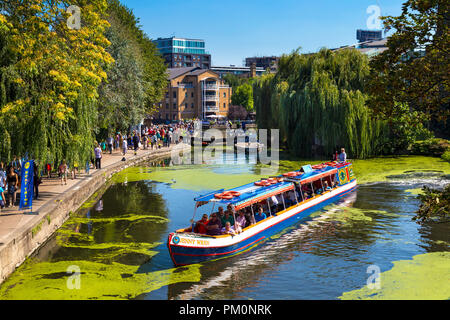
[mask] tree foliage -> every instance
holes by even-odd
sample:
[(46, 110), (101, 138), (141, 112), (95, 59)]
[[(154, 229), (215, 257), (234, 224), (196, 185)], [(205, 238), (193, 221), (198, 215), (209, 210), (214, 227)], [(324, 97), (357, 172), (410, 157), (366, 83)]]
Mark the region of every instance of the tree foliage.
[(403, 5), (402, 14), (397, 17), (382, 17), (386, 28), (395, 29), (395, 33), (389, 37), (387, 43), (388, 49), (376, 57), (371, 61), (372, 73), (369, 88), (371, 95), (371, 99), (368, 105), (379, 117), (389, 120), (400, 118), (405, 111), (403, 107), (407, 106), (409, 112), (415, 114), (409, 118), (409, 123), (414, 124), (431, 121), (439, 121), (445, 125), (450, 114), (449, 75), (450, 56), (449, 47), (450, 34), (449, 29), (450, 16), (449, 9), (450, 3), (445, 0), (408, 0)]
[[(130, 10), (123, 6), (116, 0), (12, 0), (1, 3), (0, 18), (0, 138), (2, 142), (0, 149), (0, 158), (4, 161), (10, 160), (13, 155), (25, 156), (36, 159), (42, 165), (47, 162), (56, 162), (66, 159), (71, 163), (89, 161), (92, 155), (94, 142), (101, 128), (124, 130), (142, 120), (146, 113), (151, 113), (155, 103), (162, 99), (166, 83), (166, 67), (156, 48), (139, 26), (139, 21)], [(72, 29), (67, 26), (67, 21), (70, 16), (66, 11), (71, 4), (81, 8), (81, 29)]]
[(233, 105), (241, 106), (245, 108), (248, 112), (252, 112), (254, 108), (253, 93), (253, 89), (252, 85), (248, 83), (243, 83), (245, 84), (240, 85), (235, 89), (233, 89), (233, 94), (231, 98)]
[[(0, 73), (0, 136), (4, 142), (1, 156), (5, 159), (11, 158), (11, 154), (27, 155), (43, 162), (60, 160), (67, 157), (72, 161), (83, 161), (90, 158), (96, 125), (97, 112), (96, 103), (98, 96), (97, 88), (106, 78), (105, 68), (114, 61), (105, 48), (110, 44), (103, 34), (109, 24), (105, 19), (106, 4), (104, 0), (87, 1), (83, 0), (72, 1), (12, 0), (3, 4), (2, 13), (0, 17), (1, 41), (4, 45), (2, 51)], [(70, 5), (76, 5), (84, 9), (80, 30), (69, 29), (66, 22), (70, 15), (65, 10)]]
[(374, 120), (366, 106), (367, 96), (364, 91), (369, 73), (368, 58), (355, 50), (343, 50), (335, 52), (325, 49), (315, 54), (301, 55), (296, 51), (289, 55), (284, 55), (280, 60), (277, 75), (266, 75), (260, 78), (254, 85), (254, 100), (256, 109), (258, 126), (262, 128), (279, 128), (282, 140), (294, 154), (304, 157), (309, 157), (319, 154), (332, 154), (336, 147), (344, 146), (351, 157), (362, 158), (381, 153), (387, 142), (388, 134), (386, 125), (381, 121)]

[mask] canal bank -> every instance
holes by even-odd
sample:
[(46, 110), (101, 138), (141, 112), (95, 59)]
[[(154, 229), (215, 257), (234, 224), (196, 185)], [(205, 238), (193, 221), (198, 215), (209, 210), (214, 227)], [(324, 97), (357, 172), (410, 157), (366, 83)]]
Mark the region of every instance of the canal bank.
[[(67, 189), (62, 192), (57, 192), (55, 188), (40, 193), (40, 197), (46, 199), (33, 208), (33, 212), (3, 212), (0, 216), (0, 284), (4, 282), (11, 273), (24, 262), (26, 258), (33, 254), (54, 232), (60, 228), (69, 217), (71, 213), (79, 209), (83, 203), (87, 200), (115, 174), (127, 168), (143, 162), (169, 157), (175, 146), (157, 150), (141, 150), (135, 155), (126, 156), (126, 161), (121, 161), (123, 157), (118, 154), (107, 162), (101, 170), (91, 170), (90, 174), (81, 175), (75, 182), (69, 185)], [(55, 185), (59, 185), (58, 180)]]

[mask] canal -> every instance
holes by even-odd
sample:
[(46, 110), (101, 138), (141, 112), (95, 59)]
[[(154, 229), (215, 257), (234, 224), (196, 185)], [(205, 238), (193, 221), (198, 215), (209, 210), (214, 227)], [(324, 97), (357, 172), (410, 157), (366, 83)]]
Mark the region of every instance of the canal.
[[(359, 185), (358, 189), (336, 203), (328, 206), (248, 252), (228, 259), (180, 268), (174, 268), (166, 247), (167, 236), (171, 231), (188, 226), (194, 211), (194, 197), (219, 189), (242, 185), (261, 178), (261, 166), (253, 164), (247, 156), (235, 156), (217, 164), (173, 166), (169, 159), (128, 169), (118, 174), (75, 213), (54, 236), (20, 267), (0, 286), (0, 299), (277, 299), (317, 299), (414, 298), (411, 285), (427, 288), (434, 285), (437, 289), (423, 292), (423, 298), (446, 299), (450, 297), (448, 279), (450, 268), (450, 223), (420, 225), (411, 220), (420, 203), (416, 198), (422, 186), (442, 187), (450, 181), (450, 164), (436, 158), (417, 157), (380, 158), (354, 161), (354, 169)], [(366, 291), (366, 285), (373, 272), (381, 272), (381, 288), (375, 292)], [(280, 160), (279, 172), (290, 171), (312, 161)]]

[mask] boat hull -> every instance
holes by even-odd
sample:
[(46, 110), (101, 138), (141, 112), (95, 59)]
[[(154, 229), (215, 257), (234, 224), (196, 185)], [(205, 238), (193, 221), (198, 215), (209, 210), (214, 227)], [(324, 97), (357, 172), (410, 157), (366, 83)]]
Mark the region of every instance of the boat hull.
[(194, 264), (214, 260), (226, 258), (242, 253), (253, 248), (267, 239), (308, 216), (327, 205), (339, 200), (342, 197), (355, 190), (357, 186), (356, 180), (321, 196), (307, 201), (296, 206), (290, 208), (253, 226), (242, 233), (232, 237), (228, 236), (222, 237), (205, 237), (182, 233), (171, 233), (168, 238), (168, 244), (169, 252), (173, 262), (176, 266), (180, 266)]

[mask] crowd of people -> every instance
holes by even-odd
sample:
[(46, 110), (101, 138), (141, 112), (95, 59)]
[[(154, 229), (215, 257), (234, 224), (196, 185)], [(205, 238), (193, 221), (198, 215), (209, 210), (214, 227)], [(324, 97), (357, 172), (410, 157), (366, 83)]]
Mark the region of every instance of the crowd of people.
[[(22, 164), (24, 161), (24, 159), (18, 159), (17, 156), (14, 156), (12, 161), (7, 164), (0, 162), (0, 209), (7, 207), (15, 207), (17, 200), (17, 192), (21, 186), (21, 174)], [(42, 182), (40, 177), (38, 173), (38, 166), (34, 162), (33, 175), (34, 198), (37, 199), (39, 194), (38, 187)]]
[[(169, 124), (159, 125), (141, 126), (141, 130), (137, 129), (127, 134), (122, 134), (118, 132), (99, 143), (95, 141), (95, 146), (91, 162), (86, 163), (85, 171), (89, 174), (90, 168), (101, 169), (101, 162), (104, 154), (119, 150), (124, 157), (130, 149), (136, 153), (140, 149), (160, 149), (179, 142), (186, 133), (192, 134), (194, 130), (194, 121)], [(21, 175), (22, 165), (27, 159), (27, 157), (19, 158), (15, 155), (12, 161), (6, 164), (0, 161), (0, 209), (13, 207), (12, 208), (16, 207), (18, 202), (17, 193), (20, 189), (21, 185)], [(80, 170), (79, 162), (70, 163), (64, 159), (55, 164), (46, 163), (40, 171), (37, 161), (34, 162), (33, 178), (34, 194), (34, 199), (38, 199), (39, 195), (39, 186), (42, 182), (42, 176), (46, 176), (49, 180), (56, 173), (60, 181), (61, 185), (67, 185), (67, 180), (70, 175), (75, 180)]]

